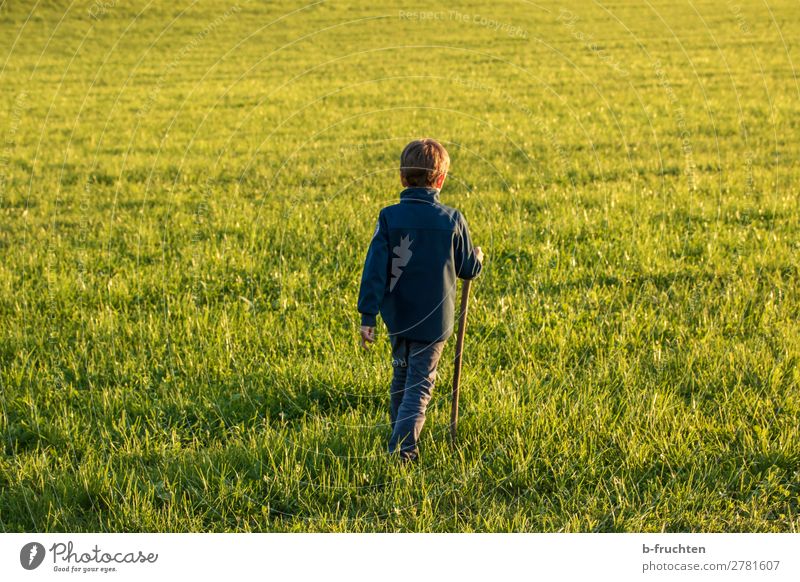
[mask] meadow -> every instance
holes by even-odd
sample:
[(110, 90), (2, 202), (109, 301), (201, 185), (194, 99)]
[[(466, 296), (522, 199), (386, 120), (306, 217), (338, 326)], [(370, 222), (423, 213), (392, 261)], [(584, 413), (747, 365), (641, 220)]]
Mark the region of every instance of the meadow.
[[(800, 333), (798, 176), (800, 100), (797, 4), (792, 1), (495, 2), (372, 3), (361, 0), (298, 2), (43, 1), (19, 3), (4, 1), (0, 12), (0, 531), (293, 531), (798, 532), (800, 528)], [(453, 164), (441, 198), (462, 210), (488, 261), (473, 288), (461, 391), (460, 442), (453, 450), (447, 440), (453, 341), (446, 347), (416, 466), (400, 466), (383, 452), (388, 433), (389, 346), (384, 327), (368, 353), (358, 346), (357, 284), (378, 211), (397, 199), (399, 153), (408, 140), (434, 136), (448, 148)]]

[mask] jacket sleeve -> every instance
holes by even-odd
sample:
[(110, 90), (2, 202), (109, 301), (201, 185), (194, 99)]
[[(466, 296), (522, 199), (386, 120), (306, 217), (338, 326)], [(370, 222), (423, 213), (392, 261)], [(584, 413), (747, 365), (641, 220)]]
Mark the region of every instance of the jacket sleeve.
[(376, 317), (379, 312), (385, 291), (388, 272), (389, 248), (389, 239), (388, 226), (382, 210), (378, 218), (378, 222), (367, 253), (362, 276), (358, 301), (358, 310), (361, 315), (361, 325), (374, 327), (377, 321)]
[(478, 276), (482, 269), (482, 264), (477, 258), (470, 236), (468, 226), (462, 214), (458, 213), (457, 218), (457, 225), (454, 242), (454, 256), (456, 272), (457, 276), (462, 279), (472, 279)]

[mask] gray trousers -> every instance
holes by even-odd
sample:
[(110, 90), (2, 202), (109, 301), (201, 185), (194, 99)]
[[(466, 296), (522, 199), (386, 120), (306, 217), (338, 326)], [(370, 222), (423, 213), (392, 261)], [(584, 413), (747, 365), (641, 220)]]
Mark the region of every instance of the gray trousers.
[(390, 413), (392, 432), (388, 446), (389, 453), (393, 453), (399, 445), (401, 458), (414, 461), (418, 456), (417, 445), (426, 417), (426, 409), (432, 394), (439, 362), (445, 342), (419, 342), (390, 334), (392, 353), (393, 376), (391, 387)]

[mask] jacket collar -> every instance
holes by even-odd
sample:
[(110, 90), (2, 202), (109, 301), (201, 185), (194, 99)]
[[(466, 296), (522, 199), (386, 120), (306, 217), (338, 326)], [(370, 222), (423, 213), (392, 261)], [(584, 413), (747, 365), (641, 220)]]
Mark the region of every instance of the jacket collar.
[(400, 195), (401, 202), (412, 201), (421, 201), (431, 203), (439, 202), (439, 190), (431, 187), (410, 187), (402, 191)]

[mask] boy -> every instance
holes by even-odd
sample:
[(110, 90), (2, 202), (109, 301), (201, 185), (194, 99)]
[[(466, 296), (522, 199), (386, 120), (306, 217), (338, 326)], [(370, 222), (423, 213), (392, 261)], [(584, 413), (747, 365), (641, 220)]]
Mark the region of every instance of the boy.
[(434, 139), (427, 138), (410, 142), (401, 153), (400, 176), (403, 187), (399, 203), (382, 209), (368, 251), (362, 276), (358, 305), (361, 316), (361, 345), (365, 348), (375, 341), (376, 317), (379, 311), (388, 328), (392, 351), (393, 376), (390, 393), (390, 415), (392, 431), (388, 447), (391, 454), (399, 447), (401, 460), (412, 461), (418, 458), (417, 445), (435, 380), (437, 368), (445, 342), (453, 330), (456, 278), (472, 279), (481, 272), (483, 257), (480, 247), (473, 247), (466, 222), (458, 211), (440, 203), (439, 194), (449, 167), (449, 155), (443, 146)]

